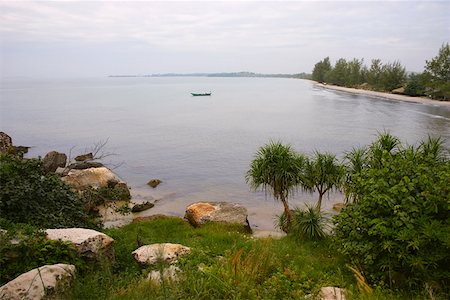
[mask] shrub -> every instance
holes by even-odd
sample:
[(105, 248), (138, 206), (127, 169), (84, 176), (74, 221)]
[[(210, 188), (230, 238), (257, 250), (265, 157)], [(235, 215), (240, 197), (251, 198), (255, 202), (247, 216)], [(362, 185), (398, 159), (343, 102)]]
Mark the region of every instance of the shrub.
[(0, 217), (13, 222), (28, 223), (43, 228), (80, 227), (97, 227), (93, 217), (83, 210), (83, 201), (78, 195), (71, 191), (69, 187), (55, 174), (44, 174), (43, 169), (41, 167), (42, 162), (37, 159), (22, 159), (8, 155), (0, 155), (0, 162), (0, 210)]
[(23, 224), (12, 224), (4, 220), (0, 220), (0, 227), (4, 228), (8, 228), (7, 232), (0, 233), (0, 286), (13, 279), (19, 275), (32, 269), (48, 264), (55, 264), (60, 263), (75, 264), (78, 270), (82, 265), (82, 261), (78, 256), (75, 247), (67, 242), (51, 240), (47, 240), (44, 232), (32, 226)]
[(340, 252), (347, 256), (364, 274), (369, 279), (370, 283), (387, 284), (391, 287), (420, 290), (426, 286), (449, 292), (450, 274), (448, 267), (450, 263), (450, 197), (450, 162), (444, 151), (441, 140), (430, 138), (416, 147), (406, 147), (398, 143), (380, 143), (387, 138), (383, 134), (368, 150), (365, 165), (352, 175), (352, 193), (356, 194), (357, 202), (347, 205), (335, 219), (336, 244)]
[(327, 225), (327, 220), (318, 209), (312, 206), (305, 205), (307, 206), (304, 210), (297, 208), (294, 211), (293, 215), (292, 230), (292, 234), (296, 237), (301, 239), (318, 240), (322, 239), (326, 236), (325, 229)]

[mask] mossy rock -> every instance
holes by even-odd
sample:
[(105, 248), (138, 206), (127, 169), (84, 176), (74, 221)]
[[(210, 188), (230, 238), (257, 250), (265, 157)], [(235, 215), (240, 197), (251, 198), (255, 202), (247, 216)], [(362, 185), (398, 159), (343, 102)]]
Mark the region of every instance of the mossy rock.
[(159, 179), (151, 179), (147, 184), (153, 188), (155, 188), (160, 184), (163, 182)]
[(154, 204), (150, 202), (147, 201), (147, 202), (139, 204), (134, 205), (132, 209), (131, 208), (131, 212), (135, 213), (138, 212), (144, 211), (154, 207)]

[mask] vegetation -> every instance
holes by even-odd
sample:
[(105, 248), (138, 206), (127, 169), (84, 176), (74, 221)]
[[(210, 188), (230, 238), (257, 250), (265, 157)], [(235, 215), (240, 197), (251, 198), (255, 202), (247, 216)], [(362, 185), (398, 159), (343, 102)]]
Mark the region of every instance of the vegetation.
[(44, 228), (83, 227), (97, 227), (95, 216), (91, 215), (83, 209), (84, 204), (82, 199), (65, 184), (60, 179), (56, 174), (45, 174), (43, 170), (41, 161), (37, 159), (23, 159), (10, 155), (0, 155), (0, 184), (2, 188), (0, 190), (0, 217), (12, 222), (29, 224)]
[(390, 92), (396, 89), (404, 87), (404, 92), (399, 92), (412, 96), (426, 96), (434, 99), (447, 101), (450, 100), (450, 46), (448, 43), (442, 45), (437, 56), (426, 62), (424, 72), (419, 74), (411, 73), (408, 77), (404, 67), (398, 61), (383, 64), (380, 59), (373, 59), (369, 68), (364, 65), (364, 61), (355, 58), (349, 61), (343, 58), (338, 59), (333, 67), (331, 64), (329, 57), (315, 64), (312, 74), (312, 79), (319, 82), (355, 88), (360, 88), (386, 92)]
[(289, 145), (283, 145), (278, 142), (272, 142), (259, 149), (254, 160), (252, 162), (249, 170), (246, 175), (246, 180), (252, 188), (256, 189), (261, 188), (266, 191), (269, 190), (276, 200), (280, 200), (284, 207), (284, 214), (286, 217), (286, 229), (289, 230), (292, 217), (288, 202), (289, 195), (298, 187), (301, 178), (299, 176), (305, 162), (305, 157), (294, 152)]
[[(199, 228), (193, 228), (180, 218), (162, 218), (154, 220), (131, 224), (120, 229), (112, 229), (105, 232), (115, 239), (116, 263), (112, 269), (106, 268), (82, 273), (78, 275), (72, 293), (72, 299), (298, 299), (310, 294), (316, 294), (321, 287), (331, 285), (352, 287), (354, 281), (351, 271), (346, 268), (341, 257), (333, 252), (329, 240), (325, 239), (320, 242), (304, 241), (300, 244), (293, 238), (284, 238), (280, 240), (264, 239), (254, 239), (244, 233), (240, 227), (212, 224)], [(191, 247), (192, 251), (191, 255), (180, 259), (178, 265), (182, 271), (179, 283), (167, 281), (158, 286), (144, 279), (151, 270), (159, 270), (165, 266), (141, 268), (133, 259), (130, 253), (137, 248), (137, 239), (146, 244), (166, 242), (179, 243)], [(357, 293), (356, 286), (353, 292)]]
[(427, 290), (433, 293), (449, 293), (450, 239), (450, 197), (450, 161), (444, 150), (440, 139), (430, 138), (416, 146), (404, 146), (397, 138), (385, 133), (381, 135), (375, 142), (364, 150), (354, 151), (348, 157), (354, 157), (348, 170), (354, 170), (347, 183), (350, 188), (348, 194), (352, 195), (353, 203), (349, 203), (335, 219), (335, 238), (337, 247), (368, 279), (369, 284), (416, 290)]
[(330, 153), (323, 153), (316, 151), (312, 157), (306, 160), (306, 163), (304, 168), (300, 175), (303, 188), (309, 191), (317, 191), (319, 194), (317, 205), (317, 210), (320, 211), (323, 197), (325, 194), (331, 190), (340, 188), (342, 184), (342, 180), (344, 176), (344, 169), (337, 159), (335, 155)]
[(74, 247), (70, 244), (60, 241), (47, 240), (44, 232), (35, 227), (24, 224), (15, 224), (0, 218), (0, 227), (8, 230), (4, 232), (0, 232), (0, 286), (6, 283), (21, 274), (27, 272), (32, 269), (48, 264), (67, 263), (76, 265), (79, 269), (82, 268), (82, 260), (78, 255)]

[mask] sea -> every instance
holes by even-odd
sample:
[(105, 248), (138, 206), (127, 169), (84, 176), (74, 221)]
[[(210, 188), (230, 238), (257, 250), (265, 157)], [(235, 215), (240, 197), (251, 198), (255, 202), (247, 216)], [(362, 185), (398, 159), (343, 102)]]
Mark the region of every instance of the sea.
[[(160, 213), (183, 217), (186, 206), (196, 201), (225, 201), (241, 203), (249, 210), (249, 223), (254, 229), (269, 230), (274, 229), (274, 221), (283, 209), (281, 203), (275, 201), (270, 194), (260, 190), (254, 191), (245, 183), (245, 175), (258, 148), (272, 141), (290, 144), (294, 150), (308, 154), (318, 151), (331, 152), (342, 158), (346, 151), (371, 143), (379, 133), (387, 131), (409, 144), (416, 144), (429, 135), (446, 138), (446, 146), (450, 148), (450, 107), (396, 101), (324, 89), (307, 80), (279, 78), (148, 77), (97, 77), (99, 78), (48, 79), (11, 78), (0, 80), (0, 129), (12, 137), (15, 145), (31, 146), (28, 157), (41, 157), (53, 150), (66, 153), (70, 158), (89, 152), (99, 145), (103, 145), (98, 154), (104, 157), (102, 161), (116, 172), (131, 187), (133, 202), (156, 201), (155, 207), (141, 214), (142, 216)], [(318, 195), (299, 191), (288, 202), (293, 207), (315, 202)], [(332, 205), (343, 200), (342, 193), (332, 192), (324, 200), (324, 210), (332, 214)], [(146, 184), (153, 178), (162, 179), (162, 184), (154, 189)], [(193, 97), (191, 93), (212, 92), (211, 96)]]

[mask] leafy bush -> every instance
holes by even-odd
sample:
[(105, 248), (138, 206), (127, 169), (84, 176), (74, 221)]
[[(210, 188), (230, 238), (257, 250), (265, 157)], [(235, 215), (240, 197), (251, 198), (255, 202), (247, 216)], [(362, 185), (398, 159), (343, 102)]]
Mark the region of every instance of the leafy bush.
[(44, 174), (41, 165), (41, 161), (37, 159), (22, 159), (8, 155), (0, 155), (0, 162), (0, 210), (0, 217), (18, 223), (28, 223), (43, 228), (80, 227), (97, 227), (93, 217), (88, 214), (83, 208), (83, 201), (78, 195), (71, 191), (69, 187), (55, 174)]
[(48, 264), (66, 263), (76, 265), (77, 269), (82, 265), (82, 261), (78, 256), (75, 247), (67, 242), (51, 240), (47, 240), (44, 232), (32, 226), (23, 224), (12, 224), (4, 220), (0, 220), (0, 226), (3, 228), (8, 228), (7, 232), (0, 233), (0, 286), (13, 279), (19, 275), (32, 269)]
[(397, 288), (422, 289), (426, 286), (449, 293), (450, 279), (450, 272), (448, 268), (450, 264), (450, 162), (443, 149), (440, 139), (429, 138), (416, 147), (403, 145), (394, 137), (384, 134), (365, 151), (364, 162), (351, 176), (351, 192), (357, 201), (347, 205), (335, 219), (336, 244), (340, 252), (347, 256), (364, 274), (370, 282)]

